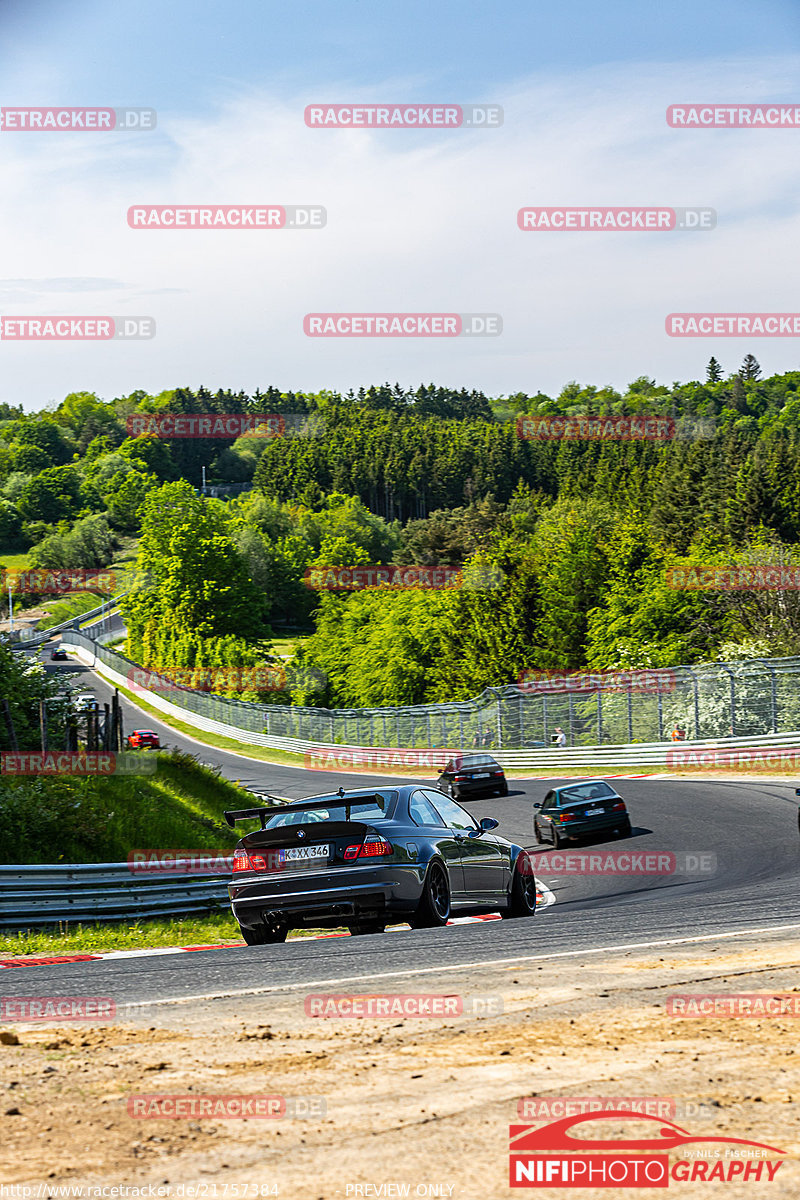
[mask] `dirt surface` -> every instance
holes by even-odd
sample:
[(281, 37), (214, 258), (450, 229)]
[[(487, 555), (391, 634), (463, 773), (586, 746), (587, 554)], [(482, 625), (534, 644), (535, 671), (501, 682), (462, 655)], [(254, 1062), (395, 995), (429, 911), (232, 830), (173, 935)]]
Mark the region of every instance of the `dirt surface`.
[[(150, 1184), (155, 1195), (222, 1200), (269, 1194), (306, 1200), (407, 1195), (476, 1200), (509, 1195), (509, 1124), (541, 1126), (565, 1114), (557, 1098), (650, 1098), (650, 1113), (665, 1117), (695, 1136), (752, 1139), (787, 1152), (772, 1182), (736, 1179), (723, 1185), (726, 1197), (800, 1196), (800, 1051), (796, 1050), (799, 1017), (686, 1019), (667, 1016), (667, 998), (674, 993), (797, 993), (800, 944), (772, 936), (669, 949), (540, 962), (468, 972), (428, 972), (388, 981), (395, 992), (461, 996), (467, 1008), (479, 997), (477, 1011), (441, 1018), (323, 1019), (306, 1015), (306, 988), (204, 1003), (166, 1004), (127, 1011), (107, 1026), (6, 1025), (0, 1036), (0, 1153), (3, 1184), (33, 1185), (29, 1196), (102, 1196), (92, 1186), (122, 1187), (121, 1199)], [(128, 1100), (134, 1095), (231, 1096), (285, 1096), (290, 1113), (273, 1119), (144, 1118), (128, 1115)], [(588, 1137), (654, 1137), (656, 1122), (604, 1120), (584, 1129)], [(638, 1189), (539, 1187), (536, 1194), (555, 1197), (636, 1196)], [(671, 1160), (714, 1156), (714, 1141), (672, 1150)], [(701, 1184), (670, 1181), (670, 1194), (708, 1194)], [(518, 1102), (525, 1097), (539, 1097), (528, 1116), (518, 1116)], [(4, 1188), (3, 1197), (26, 1196), (22, 1188)], [(726, 1168), (732, 1148), (719, 1149)]]

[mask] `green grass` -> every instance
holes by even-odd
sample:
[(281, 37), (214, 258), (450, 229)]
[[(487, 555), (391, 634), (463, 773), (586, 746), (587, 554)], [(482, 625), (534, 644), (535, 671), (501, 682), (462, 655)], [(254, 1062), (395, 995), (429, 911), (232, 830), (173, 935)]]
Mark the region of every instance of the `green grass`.
[(240, 836), (228, 827), (222, 816), (224, 809), (247, 807), (248, 799), (242, 789), (197, 763), (190, 755), (177, 752), (157, 755), (157, 772), (149, 775), (28, 777), (4, 775), (2, 802), (0, 806), (0, 863), (61, 863), (125, 861), (134, 849), (231, 849)]
[(309, 635), (296, 635), (291, 637), (277, 638), (273, 639), (271, 644), (273, 653), (279, 657), (285, 659), (291, 658), (295, 654), (298, 647)]
[[(41, 930), (27, 930), (16, 933), (0, 933), (0, 958), (27, 956), (53, 956), (69, 954), (84, 954), (150, 948), (243, 943), (238, 924), (229, 910), (205, 916), (176, 918), (154, 918), (143, 920), (85, 925), (64, 924), (59, 929)], [(289, 940), (314, 936), (324, 931), (299, 929), (290, 931)], [(347, 933), (345, 928), (329, 929), (324, 933)]]
[(119, 950), (211, 944), (242, 941), (238, 925), (230, 911), (200, 917), (166, 918), (86, 925), (63, 924), (58, 930), (27, 930), (16, 933), (0, 933), (0, 956), (11, 957), (30, 955), (49, 956), (73, 953), (97, 953)]
[(0, 551), (0, 566), (9, 570), (22, 571), (31, 569), (27, 553), (5, 553)]
[(38, 629), (43, 630), (48, 629), (69, 619), (90, 611), (103, 603), (104, 597), (92, 592), (79, 592), (67, 595), (63, 599), (47, 605), (50, 615), (39, 622)]

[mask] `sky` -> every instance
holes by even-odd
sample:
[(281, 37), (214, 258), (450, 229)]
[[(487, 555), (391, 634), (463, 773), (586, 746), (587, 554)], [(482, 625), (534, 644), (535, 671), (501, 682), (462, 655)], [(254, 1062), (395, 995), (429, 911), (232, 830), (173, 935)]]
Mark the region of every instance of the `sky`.
[[(384, 381), (482, 389), (490, 396), (559, 391), (569, 380), (621, 388), (642, 374), (663, 383), (702, 378), (711, 354), (731, 373), (751, 351), (767, 374), (798, 368), (797, 337), (669, 337), (664, 322), (669, 313), (800, 313), (797, 288), (800, 128), (670, 128), (665, 114), (669, 104), (800, 104), (800, 4), (779, 2), (583, 3), (429, 1), (216, 0), (0, 0), (0, 107), (144, 107), (158, 112), (156, 129), (102, 131), (0, 129), (0, 317), (148, 317), (156, 333), (144, 340), (17, 340), (0, 335), (0, 400), (36, 411), (84, 389), (107, 399), (141, 389), (155, 394), (171, 387), (342, 391)], [(310, 313), (472, 313), (500, 315), (503, 332), (492, 337), (309, 337), (303, 319)], [(160, 205), (311, 205), (325, 210), (325, 227), (309, 229), (129, 228), (128, 208)], [(305, 106), (377, 104), (500, 105), (503, 124), (474, 128), (308, 128)], [(531, 207), (705, 207), (717, 213), (715, 229), (520, 231), (518, 210)]]

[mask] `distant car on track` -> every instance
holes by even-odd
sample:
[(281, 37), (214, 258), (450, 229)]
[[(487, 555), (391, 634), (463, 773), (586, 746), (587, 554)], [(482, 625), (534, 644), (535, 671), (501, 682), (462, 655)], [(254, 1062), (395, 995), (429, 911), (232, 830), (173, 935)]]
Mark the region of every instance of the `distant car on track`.
[(539, 812), (534, 819), (534, 832), (537, 842), (551, 841), (556, 849), (567, 840), (613, 829), (620, 836), (629, 836), (632, 832), (630, 819), (624, 800), (604, 779), (577, 782), (553, 789), (547, 793), (543, 802), (533, 805)]
[(55, 648), (50, 651), (50, 661), (68, 661), (68, 656), (66, 650), (62, 648)]
[(508, 786), (503, 770), (490, 755), (477, 753), (468, 755), (456, 756), (449, 760), (437, 781), (437, 786), (454, 799), (463, 799), (484, 794), (508, 795)]
[(138, 749), (149, 748), (160, 749), (160, 744), (159, 736), (154, 731), (148, 730), (134, 730), (127, 736), (127, 744), (130, 749)]
[(389, 784), (376, 790), (364, 789), (312, 797), (288, 804), (225, 812), (226, 821), (232, 827), (240, 820), (259, 818), (263, 827), (242, 837), (235, 849), (230, 894), (232, 910), (249, 945), (283, 942), (290, 928), (347, 926), (353, 935), (383, 932), (388, 923), (408, 921), (414, 928), (444, 926), (451, 916), (501, 911), (503, 917), (530, 917), (536, 910), (536, 884), (528, 852), (492, 832), (499, 823), (488, 817), (479, 822), (446, 795), (430, 786)]
[(99, 702), (92, 692), (84, 692), (78, 694), (75, 700), (74, 705), (76, 712), (82, 712), (93, 711), (99, 707)]

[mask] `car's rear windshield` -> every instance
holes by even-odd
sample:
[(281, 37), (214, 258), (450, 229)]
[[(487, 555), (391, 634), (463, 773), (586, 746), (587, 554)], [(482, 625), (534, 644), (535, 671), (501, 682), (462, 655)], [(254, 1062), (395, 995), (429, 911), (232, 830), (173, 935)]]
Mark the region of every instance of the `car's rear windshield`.
[(489, 755), (473, 755), (454, 759), (453, 762), (456, 769), (462, 769), (476, 766), (491, 765), (496, 765), (495, 760)]
[(596, 782), (576, 785), (567, 789), (560, 789), (558, 804), (562, 806), (597, 799), (605, 799), (616, 795), (612, 788), (604, 782)]
[(387, 791), (364, 797), (357, 797), (350, 801), (343, 801), (337, 797), (332, 797), (330, 805), (305, 808), (293, 807), (287, 811), (278, 813), (268, 819), (266, 825), (267, 829), (290, 825), (326, 822), (367, 821), (371, 823), (390, 819), (397, 796), (397, 791)]

